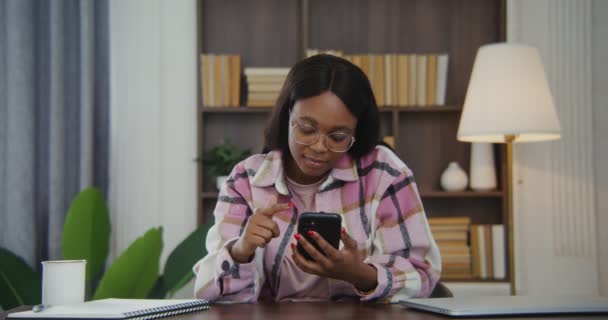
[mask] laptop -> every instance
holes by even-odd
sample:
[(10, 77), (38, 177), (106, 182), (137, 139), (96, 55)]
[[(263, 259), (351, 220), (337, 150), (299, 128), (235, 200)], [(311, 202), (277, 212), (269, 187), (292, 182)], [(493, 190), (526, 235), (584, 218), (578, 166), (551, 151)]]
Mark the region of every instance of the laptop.
[(476, 297), (470, 296), (463, 297), (443, 298), (425, 298), (400, 301), (400, 304), (407, 307), (456, 317), (463, 316), (520, 315), (543, 314), (573, 314), (596, 313), (608, 313), (608, 297), (578, 296), (480, 296)]

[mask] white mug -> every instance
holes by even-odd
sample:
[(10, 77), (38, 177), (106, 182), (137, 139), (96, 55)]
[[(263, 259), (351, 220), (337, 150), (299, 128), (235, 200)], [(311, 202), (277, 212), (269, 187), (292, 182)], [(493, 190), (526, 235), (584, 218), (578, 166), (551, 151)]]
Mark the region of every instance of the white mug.
[(85, 286), (86, 260), (57, 260), (53, 261), (42, 261), (43, 268), (42, 287), (42, 303), (44, 306), (55, 305), (60, 305), (84, 302), (85, 294)]

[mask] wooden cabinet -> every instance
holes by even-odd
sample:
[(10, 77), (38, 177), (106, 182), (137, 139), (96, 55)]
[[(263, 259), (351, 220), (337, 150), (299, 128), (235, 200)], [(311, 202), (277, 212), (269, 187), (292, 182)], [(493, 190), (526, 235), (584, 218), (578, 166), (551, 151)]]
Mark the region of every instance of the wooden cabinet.
[[(199, 3), (199, 53), (240, 54), (243, 67), (289, 67), (304, 57), (306, 48), (325, 50), (336, 49), (348, 54), (371, 54), (404, 53), (412, 54), (447, 53), (449, 58), (446, 105), (425, 107), (406, 107), (387, 106), (381, 108), (381, 134), (394, 136), (397, 153), (413, 171), (429, 217), (470, 216), (473, 224), (508, 224), (506, 176), (506, 149), (498, 145), (494, 146), (499, 189), (487, 192), (443, 192), (439, 186), (440, 176), (450, 161), (456, 161), (469, 173), (470, 144), (458, 142), (456, 136), (460, 114), (477, 49), (483, 44), (505, 40), (505, 2), (501, 0), (468, 0), (454, 1), (432, 0), (255, 0), (204, 0)], [(200, 152), (210, 149), (224, 138), (240, 146), (260, 153), (263, 143), (263, 133), (271, 108), (218, 108), (201, 106), (198, 121), (198, 147)], [(199, 168), (199, 222), (211, 218), (217, 195), (213, 182), (206, 178), (201, 164)]]

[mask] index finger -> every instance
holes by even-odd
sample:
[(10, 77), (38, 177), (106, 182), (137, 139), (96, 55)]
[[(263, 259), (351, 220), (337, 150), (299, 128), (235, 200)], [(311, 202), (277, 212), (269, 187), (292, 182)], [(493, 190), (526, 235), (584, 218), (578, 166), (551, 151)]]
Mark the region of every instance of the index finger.
[(256, 214), (261, 214), (270, 217), (274, 216), (277, 213), (289, 209), (294, 205), (289, 202), (287, 203), (280, 203), (274, 204), (268, 207), (257, 210)]

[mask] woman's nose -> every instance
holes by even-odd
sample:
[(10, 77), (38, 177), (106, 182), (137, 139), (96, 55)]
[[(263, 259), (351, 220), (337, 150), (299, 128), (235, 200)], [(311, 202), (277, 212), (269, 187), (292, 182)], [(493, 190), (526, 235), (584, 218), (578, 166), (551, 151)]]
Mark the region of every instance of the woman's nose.
[(317, 140), (316, 142), (309, 146), (315, 151), (320, 153), (328, 151), (328, 149), (326, 146), (324, 139), (328, 138), (326, 136), (321, 134)]

